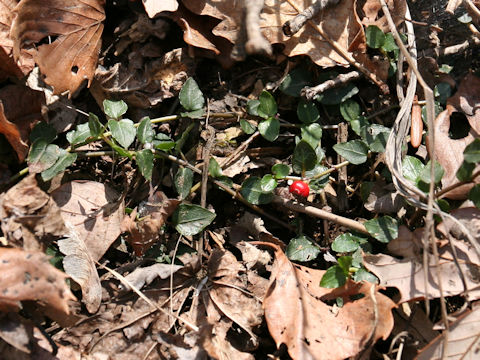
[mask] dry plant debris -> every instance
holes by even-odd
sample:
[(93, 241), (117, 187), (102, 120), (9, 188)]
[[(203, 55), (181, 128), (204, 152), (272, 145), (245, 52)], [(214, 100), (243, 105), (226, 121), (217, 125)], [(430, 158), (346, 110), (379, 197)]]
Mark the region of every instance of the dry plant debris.
[(80, 0), (0, 0), (0, 350), (2, 360), (51, 359), (155, 360), (160, 359), (407, 359), (474, 358), (479, 349), (480, 240), (480, 112), (479, 1), (449, 1), (446, 7), (428, 2), (397, 0), (251, 0), (245, 1), (193, 0)]

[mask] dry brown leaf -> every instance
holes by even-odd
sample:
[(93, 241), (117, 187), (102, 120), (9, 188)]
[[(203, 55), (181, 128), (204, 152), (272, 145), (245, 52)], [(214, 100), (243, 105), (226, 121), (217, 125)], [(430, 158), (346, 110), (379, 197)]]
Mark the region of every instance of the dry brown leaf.
[(440, 335), (424, 348), (420, 352), (416, 359), (421, 360), (437, 360), (444, 359), (453, 360), (468, 359), (472, 360), (478, 358), (478, 353), (480, 345), (480, 307), (477, 307), (472, 310), (468, 310), (456, 319), (456, 321), (449, 325), (447, 352), (444, 357), (442, 356), (445, 339), (444, 335)]
[[(422, 258), (411, 258), (400, 260), (384, 254), (370, 255), (364, 255), (364, 266), (378, 277), (382, 286), (392, 286), (399, 289), (401, 296), (400, 303), (412, 300), (427, 298), (431, 299), (440, 297), (440, 290), (438, 286), (437, 269), (433, 256), (429, 256), (428, 283), (426, 288), (423, 264)], [(453, 255), (448, 245), (442, 247), (439, 250), (439, 266), (442, 278), (442, 287), (444, 296), (452, 296), (464, 293), (464, 290), (461, 275), (453, 259)], [(457, 251), (458, 260), (464, 276), (468, 290), (467, 298), (474, 301), (480, 297), (480, 284), (478, 281), (478, 275), (480, 272), (480, 267), (470, 262), (467, 254), (461, 251)]]
[(62, 93), (68, 90), (71, 96), (86, 79), (90, 83), (94, 75), (98, 59), (101, 43), (101, 37), (103, 29), (103, 20), (105, 19), (104, 4), (103, 0), (24, 0), (13, 10), (17, 15), (12, 24), (11, 32), (14, 43), (14, 56), (18, 57), (21, 49), (33, 43), (37, 43), (48, 36), (58, 36), (51, 44), (39, 45), (34, 57), (42, 73), (46, 76), (45, 82), (53, 87), (55, 93)]
[(0, 313), (0, 339), (1, 339), (24, 353), (30, 354), (32, 345), (31, 343), (33, 339), (33, 324), (19, 316), (17, 313), (9, 312), (11, 313)]
[[(369, 283), (356, 283), (349, 281), (342, 287), (335, 289), (328, 289), (320, 287), (320, 281), (325, 271), (313, 269), (291, 263), (283, 252), (277, 247), (270, 244), (275, 250), (275, 260), (271, 278), (271, 284), (264, 301), (265, 316), (269, 330), (278, 347), (283, 343), (287, 345), (289, 354), (293, 359), (343, 359), (357, 355), (368, 346), (374, 343), (380, 338), (387, 339), (393, 327), (393, 317), (391, 311), (395, 304), (389, 298), (378, 292), (378, 287)], [(340, 308), (329, 305), (325, 302), (334, 300), (338, 297), (343, 297), (344, 305)], [(360, 294), (364, 295), (358, 300)]]
[(24, 50), (21, 51), (20, 56), (17, 63), (13, 57), (13, 41), (10, 37), (10, 29), (14, 16), (13, 9), (17, 4), (17, 0), (0, 0), (0, 81), (4, 75), (4, 77), (13, 76), (20, 78), (29, 73), (35, 66), (32, 55), (28, 52)]
[(62, 186), (52, 192), (51, 196), (60, 208), (63, 220), (73, 225), (79, 237), (83, 240), (90, 255), (94, 261), (98, 261), (121, 233), (120, 225), (123, 217), (124, 210), (123, 199), (120, 199), (116, 191), (109, 187), (108, 185), (92, 181), (82, 181), (78, 180), (63, 184)]
[(368, 210), (375, 213), (384, 213), (389, 214), (398, 212), (404, 204), (404, 199), (394, 187), (393, 184), (388, 184), (388, 185), (383, 182), (376, 182), (372, 188), (366, 202), (364, 203), (364, 207)]
[(183, 267), (179, 265), (158, 263), (150, 266), (135, 269), (132, 273), (128, 274), (125, 278), (132, 286), (139, 290), (144, 286), (149, 284), (153, 282), (156, 278), (162, 279), (166, 279), (170, 277), (175, 272)]
[(0, 248), (0, 273), (3, 275), (0, 278), (0, 311), (8, 311), (17, 310), (21, 308), (20, 302), (28, 300), (35, 301), (44, 304), (48, 308), (63, 314), (69, 314), (68, 300), (76, 300), (65, 281), (67, 277), (65, 274), (50, 264), (46, 255), (40, 252), (35, 252), (25, 251), (18, 249), (4, 248)]
[(82, 301), (90, 313), (95, 313), (99, 309), (102, 297), (102, 290), (99, 278), (95, 264), (90, 255), (82, 238), (80, 238), (71, 224), (67, 224), (69, 231), (69, 237), (58, 241), (59, 250), (66, 256), (63, 259), (63, 267), (66, 273), (76, 282), (80, 285), (82, 292)]
[(153, 18), (158, 14), (164, 11), (166, 11), (173, 12), (177, 10), (179, 5), (177, 1), (178, 0), (164, 0), (160, 1), (156, 0), (144, 0), (143, 3), (146, 12), (150, 18)]
[[(391, 32), (386, 18), (381, 8), (381, 4), (379, 0), (367, 0), (365, 1), (358, 1), (359, 5), (364, 2), (362, 9), (365, 16), (363, 17), (362, 22), (365, 26), (371, 25), (375, 25), (379, 27), (385, 33)], [(405, 0), (387, 0), (386, 2), (390, 10), (396, 26), (403, 22), (406, 8), (406, 4)]]
[(7, 192), (0, 197), (0, 208), (1, 228), (8, 240), (10, 245), (21, 247), (25, 250), (38, 250), (45, 251), (50, 242), (55, 239), (65, 235), (67, 230), (61, 217), (60, 210), (53, 200), (43, 191), (38, 186), (35, 175), (29, 175), (7, 191)]
[(45, 100), (44, 96), (42, 92), (32, 90), (24, 86), (16, 85), (8, 85), (0, 89), (0, 133), (4, 134), (12, 147), (16, 151), (19, 162), (23, 162), (28, 152), (28, 140), (30, 132), (33, 127), (37, 122), (42, 120), (41, 110)]
[(160, 239), (160, 232), (161, 228), (165, 223), (167, 219), (175, 210), (180, 202), (178, 199), (168, 199), (163, 192), (155, 192), (141, 208), (140, 220), (136, 221), (137, 215), (137, 207), (133, 210), (130, 216), (126, 215), (123, 220), (121, 226), (121, 230), (128, 233), (127, 240), (133, 248), (137, 256), (141, 256)]
[(424, 228), (416, 229), (413, 233), (404, 225), (400, 225), (397, 238), (390, 241), (387, 246), (390, 253), (397, 256), (401, 256), (405, 258), (415, 258), (419, 256), (423, 247), (422, 239)]

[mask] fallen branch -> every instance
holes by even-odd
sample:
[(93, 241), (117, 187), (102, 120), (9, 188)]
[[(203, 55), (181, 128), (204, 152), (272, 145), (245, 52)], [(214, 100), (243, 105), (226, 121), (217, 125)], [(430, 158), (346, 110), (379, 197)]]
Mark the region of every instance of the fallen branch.
[(248, 39), (245, 45), (245, 49), (248, 54), (255, 54), (272, 55), (272, 49), (271, 45), (268, 40), (264, 38), (261, 32), (260, 25), (260, 14), (264, 5), (264, 0), (245, 0), (245, 26)]
[(331, 88), (343, 85), (349, 82), (357, 79), (361, 77), (361, 73), (357, 71), (352, 71), (347, 73), (338, 75), (336, 78), (326, 81), (314, 87), (306, 87), (301, 90), (301, 95), (305, 97), (308, 100), (312, 100), (318, 95)]
[(282, 27), (283, 32), (287, 36), (292, 36), (300, 30), (304, 26), (307, 21), (311, 19), (328, 6), (331, 5), (335, 5), (341, 0), (318, 0), (315, 2), (300, 13), (291, 20), (288, 20)]

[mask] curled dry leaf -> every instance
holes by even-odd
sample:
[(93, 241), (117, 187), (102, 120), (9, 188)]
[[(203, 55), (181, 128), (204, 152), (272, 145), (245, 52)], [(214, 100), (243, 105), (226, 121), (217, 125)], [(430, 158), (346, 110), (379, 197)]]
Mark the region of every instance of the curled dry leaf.
[(16, 85), (8, 85), (0, 89), (0, 132), (5, 136), (16, 153), (19, 162), (23, 162), (28, 153), (28, 139), (31, 130), (37, 122), (42, 120), (42, 113), (41, 115), (42, 106), (45, 102), (45, 98), (43, 92), (32, 90), (24, 86)]
[[(24, 0), (13, 10), (17, 15), (12, 24), (11, 32), (14, 42), (14, 54), (17, 59), (21, 49), (30, 44), (39, 42), (48, 36), (54, 36), (58, 37), (50, 44), (39, 45), (35, 53), (34, 58), (42, 73), (46, 76), (45, 82), (53, 87), (56, 94), (70, 91), (70, 95), (74, 93), (86, 79), (90, 83), (93, 77), (97, 63), (101, 44), (101, 37), (103, 29), (103, 20), (105, 19), (104, 4), (103, 0)], [(42, 18), (37, 14), (43, 14)]]
[(2, 276), (0, 279), (0, 311), (7, 311), (17, 310), (21, 308), (20, 302), (28, 300), (35, 301), (43, 304), (47, 307), (62, 314), (69, 314), (68, 300), (76, 300), (65, 281), (67, 277), (65, 274), (51, 265), (47, 256), (40, 252), (35, 252), (25, 251), (18, 249), (4, 248), (0, 248), (0, 272)]
[(64, 221), (73, 225), (78, 235), (84, 242), (92, 260), (98, 261), (121, 233), (120, 225), (123, 217), (124, 209), (123, 199), (111, 188), (108, 185), (92, 181), (73, 181), (64, 184), (51, 193), (52, 197), (61, 210), (61, 215)]
[[(343, 359), (357, 355), (366, 347), (381, 338), (386, 339), (389, 335), (393, 327), (393, 317), (391, 311), (395, 304), (389, 298), (378, 292), (378, 286), (368, 283), (356, 283), (350, 280), (342, 287), (335, 289), (320, 288), (320, 281), (325, 271), (313, 269), (291, 263), (281, 249), (273, 244), (261, 243), (275, 248), (275, 260), (271, 278), (271, 284), (264, 301), (265, 316), (270, 333), (279, 347), (283, 343), (287, 345), (289, 354), (293, 359)], [(332, 301), (339, 297), (343, 298), (344, 303), (343, 307), (339, 308), (327, 304), (327, 301)], [(364, 297), (358, 298), (360, 294)]]
[(443, 358), (452, 359), (474, 359), (478, 357), (479, 338), (480, 326), (480, 307), (477, 307), (472, 310), (468, 310), (457, 318), (454, 322), (449, 325), (448, 343), (446, 347), (447, 351), (444, 355), (445, 337), (440, 335), (424, 348), (420, 352), (416, 359), (421, 360), (439, 360)]
[(10, 245), (21, 247), (25, 250), (38, 250), (45, 251), (51, 241), (64, 235), (67, 230), (61, 217), (60, 210), (54, 201), (42, 190), (38, 186), (35, 175), (29, 175), (13, 187), (0, 197), (0, 215), (2, 232), (4, 233)]

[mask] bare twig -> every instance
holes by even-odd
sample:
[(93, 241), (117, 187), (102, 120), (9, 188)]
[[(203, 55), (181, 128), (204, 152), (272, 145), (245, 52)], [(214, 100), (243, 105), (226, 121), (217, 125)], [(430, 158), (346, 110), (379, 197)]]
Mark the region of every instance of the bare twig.
[(309, 20), (311, 19), (328, 6), (337, 4), (340, 0), (317, 0), (315, 2), (300, 13), (291, 20), (289, 20), (283, 25), (282, 30), (286, 36), (291, 36), (298, 32), (305, 24)]
[(338, 75), (335, 79), (328, 80), (314, 87), (306, 87), (301, 90), (301, 95), (305, 97), (306, 99), (311, 100), (315, 98), (318, 95), (329, 89), (334, 87), (343, 85), (349, 82), (357, 79), (361, 77), (361, 73), (357, 71), (352, 71), (347, 73)]
[(264, 5), (264, 0), (245, 0), (245, 26), (248, 39), (245, 45), (245, 49), (248, 54), (261, 54), (272, 55), (272, 49), (271, 45), (268, 40), (264, 38), (261, 32), (260, 25), (260, 14)]
[(480, 20), (480, 11), (471, 0), (463, 0), (463, 2), (464, 6), (471, 10), (474, 15)]

